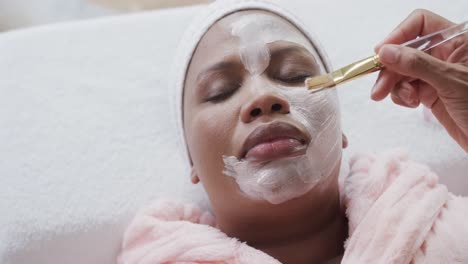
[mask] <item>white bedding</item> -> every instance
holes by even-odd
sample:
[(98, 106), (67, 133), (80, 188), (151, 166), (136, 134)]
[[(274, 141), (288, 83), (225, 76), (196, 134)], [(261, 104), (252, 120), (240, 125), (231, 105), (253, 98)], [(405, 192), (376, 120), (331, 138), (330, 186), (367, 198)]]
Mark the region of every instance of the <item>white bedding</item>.
[[(199, 7), (168, 10), (46, 26), (0, 34), (0, 210), (0, 263), (113, 263), (125, 225), (138, 207), (157, 197), (174, 197), (204, 200), (197, 187), (192, 187), (180, 164), (181, 160), (176, 151), (175, 133), (170, 123), (167, 78), (173, 55), (182, 32)], [(374, 75), (339, 87), (344, 128), (350, 144), (346, 154), (363, 150), (380, 151), (394, 147), (406, 147), (414, 159), (428, 164), (441, 175), (441, 179), (455, 193), (468, 195), (468, 156), (449, 138), (441, 127), (424, 121), (420, 110), (409, 110), (394, 106), (388, 101), (377, 103), (370, 101), (368, 94), (375, 79)], [(281, 0), (293, 11), (315, 30), (335, 66), (340, 66), (371, 54), (373, 45), (381, 39), (413, 9), (423, 7), (433, 10), (455, 21), (467, 20), (468, 4), (467, 0), (439, 1), (323, 1), (318, 3)]]

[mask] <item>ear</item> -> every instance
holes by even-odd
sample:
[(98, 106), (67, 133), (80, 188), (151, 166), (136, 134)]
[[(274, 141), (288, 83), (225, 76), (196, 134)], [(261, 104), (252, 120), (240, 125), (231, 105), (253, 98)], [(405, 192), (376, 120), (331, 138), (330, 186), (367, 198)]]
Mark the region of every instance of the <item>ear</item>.
[(347, 148), (348, 144), (348, 140), (344, 133), (342, 135), (342, 147), (343, 149)]
[(193, 184), (196, 184), (200, 182), (200, 180), (196, 171), (194, 167), (192, 165), (191, 170), (191, 180)]

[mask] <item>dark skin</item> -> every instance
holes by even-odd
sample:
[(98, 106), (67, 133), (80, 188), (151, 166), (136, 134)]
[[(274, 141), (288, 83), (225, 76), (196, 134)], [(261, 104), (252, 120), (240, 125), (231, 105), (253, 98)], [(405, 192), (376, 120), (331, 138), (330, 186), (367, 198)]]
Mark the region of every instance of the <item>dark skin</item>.
[[(306, 77), (319, 74), (323, 67), (309, 51), (313, 48), (300, 31), (281, 17), (262, 11), (242, 11), (230, 15), (217, 22), (202, 38), (192, 58), (187, 75), (184, 91), (184, 129), (192, 163), (192, 183), (201, 182), (208, 194), (213, 212), (217, 220), (217, 227), (231, 237), (235, 237), (274, 257), (283, 263), (320, 263), (343, 254), (343, 243), (347, 236), (347, 222), (340, 204), (338, 181), (340, 163), (336, 165), (331, 174), (304, 195), (277, 205), (249, 198), (242, 193), (234, 179), (223, 174), (224, 164), (222, 155), (239, 157), (244, 140), (259, 125), (275, 121), (281, 121), (299, 126), (288, 114), (288, 101), (277, 94), (259, 89), (252, 89), (254, 85), (267, 85), (273, 83), (294, 87), (301, 86)], [(231, 35), (229, 30), (225, 25), (252, 13), (257, 13), (273, 16), (280, 26), (285, 27), (298, 39), (304, 40), (297, 43), (286, 40), (275, 41), (267, 44), (271, 57), (270, 63), (265, 71), (254, 80), (242, 63), (239, 56), (239, 40)], [(282, 110), (270, 111), (272, 104), (282, 104)], [(252, 109), (261, 108), (262, 115), (252, 116)], [(346, 146), (346, 139), (343, 135), (343, 146)]]

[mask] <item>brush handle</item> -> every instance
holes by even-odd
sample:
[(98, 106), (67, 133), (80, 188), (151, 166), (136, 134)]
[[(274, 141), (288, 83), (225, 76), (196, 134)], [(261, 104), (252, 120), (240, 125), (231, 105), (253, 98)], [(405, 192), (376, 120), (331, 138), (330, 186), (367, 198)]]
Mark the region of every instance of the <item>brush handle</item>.
[[(309, 78), (305, 81), (306, 87), (312, 92), (320, 91), (326, 88), (334, 87), (341, 83), (346, 82), (382, 69), (383, 67), (379, 60), (378, 55), (374, 55), (353, 63), (326, 75)], [(468, 21), (464, 22), (450, 27), (404, 43), (400, 45), (424, 51), (427, 51), (452, 39), (460, 35), (468, 32)]]
[(427, 51), (448, 41), (460, 35), (468, 32), (468, 21), (464, 22), (439, 31), (429, 34), (401, 44), (401, 45), (413, 48), (424, 51)]

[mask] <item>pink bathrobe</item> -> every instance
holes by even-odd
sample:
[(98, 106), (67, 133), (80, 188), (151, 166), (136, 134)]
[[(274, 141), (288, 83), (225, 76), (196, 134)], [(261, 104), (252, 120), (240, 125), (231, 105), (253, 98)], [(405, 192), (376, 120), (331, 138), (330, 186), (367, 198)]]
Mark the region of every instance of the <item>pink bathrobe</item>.
[[(448, 192), (445, 186), (438, 183), (438, 177), (426, 167), (408, 160), (407, 156), (398, 150), (378, 156), (366, 154), (356, 155), (350, 162), (350, 173), (344, 180), (342, 196), (349, 222), (350, 235), (345, 244), (345, 253), (341, 263), (403, 263), (468, 263), (468, 222), (465, 217), (468, 213), (468, 199), (454, 196)], [(141, 210), (133, 220), (125, 234), (118, 263), (134, 264), (179, 263), (230, 263), (234, 264), (257, 263), (281, 263), (272, 257), (233, 238), (228, 237), (215, 227), (215, 221), (210, 213), (202, 211), (194, 205), (159, 201)]]

